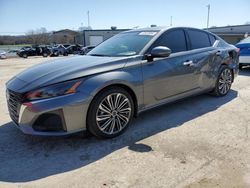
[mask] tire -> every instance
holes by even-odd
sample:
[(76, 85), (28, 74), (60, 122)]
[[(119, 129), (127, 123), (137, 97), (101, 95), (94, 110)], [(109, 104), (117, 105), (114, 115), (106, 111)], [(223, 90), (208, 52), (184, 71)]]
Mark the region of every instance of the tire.
[(43, 57), (48, 57), (48, 55), (45, 51), (45, 53), (43, 53)]
[(239, 64), (239, 69), (242, 70), (243, 69), (243, 65), (241, 64)]
[(134, 112), (134, 105), (133, 100), (131, 96), (125, 89), (118, 87), (111, 87), (96, 95), (91, 103), (88, 111), (87, 120), (87, 129), (94, 135), (99, 138), (112, 138), (117, 136), (123, 133), (129, 125), (132, 119)]
[(28, 56), (25, 52), (22, 56), (23, 58), (27, 58)]
[(232, 70), (228, 67), (224, 65), (222, 66), (221, 66), (218, 77), (216, 83), (216, 85), (212, 93), (214, 95), (220, 97), (227, 95), (231, 88), (231, 87), (233, 80), (233, 75)]

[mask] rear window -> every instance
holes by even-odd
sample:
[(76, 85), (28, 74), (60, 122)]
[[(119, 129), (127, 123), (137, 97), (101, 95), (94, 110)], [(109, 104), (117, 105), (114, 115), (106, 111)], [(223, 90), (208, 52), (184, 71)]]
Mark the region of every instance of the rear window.
[(209, 47), (211, 46), (210, 43), (209, 37), (207, 33), (201, 31), (195, 30), (188, 30), (188, 32), (190, 39), (192, 49), (196, 49)]

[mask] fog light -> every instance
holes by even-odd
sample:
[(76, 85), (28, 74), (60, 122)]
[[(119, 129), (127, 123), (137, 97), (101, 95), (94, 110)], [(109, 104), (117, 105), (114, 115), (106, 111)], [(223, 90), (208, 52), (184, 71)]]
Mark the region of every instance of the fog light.
[(65, 131), (63, 127), (63, 125), (62, 118), (57, 114), (49, 113), (45, 113), (47, 114), (43, 114), (37, 118), (37, 119), (33, 125), (34, 126), (32, 126), (35, 131), (46, 132), (51, 132), (55, 131), (59, 132), (61, 131), (61, 132)]

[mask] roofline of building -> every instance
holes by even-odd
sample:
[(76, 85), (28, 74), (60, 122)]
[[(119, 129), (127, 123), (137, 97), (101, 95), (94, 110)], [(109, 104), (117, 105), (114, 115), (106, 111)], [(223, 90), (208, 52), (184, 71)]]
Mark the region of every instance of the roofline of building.
[[(208, 30), (212, 29), (216, 29), (219, 28), (217, 29), (224, 28), (237, 27), (248, 26), (250, 26), (250, 24), (244, 24), (240, 25), (230, 25), (226, 26), (212, 27), (208, 28), (209, 29)], [(204, 28), (204, 29), (208, 29), (206, 28)]]
[(89, 30), (83, 30), (83, 32), (92, 31), (127, 31), (132, 29), (114, 29), (116, 30), (108, 29), (93, 29)]
[(229, 34), (225, 33), (215, 33), (216, 35), (223, 36), (244, 36), (244, 34), (238, 34), (232, 33), (234, 34), (227, 33)]
[(245, 32), (223, 32), (209, 31), (218, 35), (244, 35), (247, 33)]
[(68, 29), (61, 29), (63, 30), (53, 31), (54, 35), (55, 34), (63, 32), (67, 31), (66, 32), (78, 33), (80, 32)]

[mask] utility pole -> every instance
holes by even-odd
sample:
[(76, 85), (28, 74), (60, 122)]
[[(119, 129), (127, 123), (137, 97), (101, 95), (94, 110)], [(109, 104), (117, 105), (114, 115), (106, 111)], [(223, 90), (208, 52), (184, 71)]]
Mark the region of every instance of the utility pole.
[(170, 26), (172, 26), (172, 15), (170, 18)]
[(87, 11), (88, 21), (88, 29), (90, 26), (90, 20), (89, 11)]
[(207, 5), (208, 10), (207, 21), (207, 31), (209, 27), (209, 23), (210, 13), (210, 4)]

